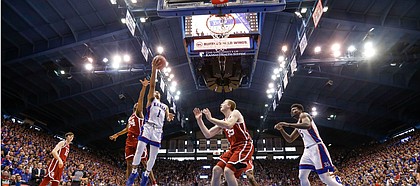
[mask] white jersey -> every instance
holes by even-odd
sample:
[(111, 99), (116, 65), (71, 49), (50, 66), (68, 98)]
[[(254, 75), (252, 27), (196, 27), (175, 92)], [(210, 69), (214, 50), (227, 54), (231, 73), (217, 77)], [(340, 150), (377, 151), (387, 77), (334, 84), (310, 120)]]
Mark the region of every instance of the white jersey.
[(322, 142), (322, 139), (321, 139), (317, 128), (312, 118), (311, 119), (311, 125), (309, 129), (298, 129), (298, 131), (303, 140), (304, 145), (305, 147), (309, 147), (315, 144)]
[(154, 98), (151, 104), (147, 108), (147, 113), (145, 117), (145, 121), (149, 123), (153, 123), (154, 124), (158, 126), (156, 127), (163, 127), (166, 115), (166, 111), (168, 108), (166, 104), (162, 103), (158, 100), (155, 98)]

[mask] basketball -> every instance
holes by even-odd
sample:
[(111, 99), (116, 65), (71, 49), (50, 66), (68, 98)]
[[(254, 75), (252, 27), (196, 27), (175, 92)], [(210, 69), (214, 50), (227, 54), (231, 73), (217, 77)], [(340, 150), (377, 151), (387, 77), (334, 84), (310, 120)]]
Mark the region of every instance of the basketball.
[(165, 67), (166, 67), (167, 62), (166, 58), (161, 55), (156, 55), (158, 56), (155, 56), (153, 60), (157, 60), (155, 66), (156, 64), (156, 68), (159, 70), (161, 70)]

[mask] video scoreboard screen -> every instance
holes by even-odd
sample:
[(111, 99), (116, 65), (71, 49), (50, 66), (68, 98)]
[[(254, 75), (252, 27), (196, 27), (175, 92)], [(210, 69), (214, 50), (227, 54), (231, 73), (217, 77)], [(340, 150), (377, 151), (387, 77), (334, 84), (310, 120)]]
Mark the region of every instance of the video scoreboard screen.
[[(211, 36), (213, 33), (207, 27), (214, 27), (212, 28), (220, 27), (221, 25), (220, 21), (212, 19), (208, 22), (208, 18), (212, 15), (195, 15), (191, 16), (184, 16), (184, 37), (194, 37)], [(233, 13), (229, 15), (231, 15), (235, 21), (229, 19), (225, 26), (232, 26), (235, 22), (235, 25), (229, 33), (230, 35), (235, 34), (255, 34), (259, 33), (259, 13)]]

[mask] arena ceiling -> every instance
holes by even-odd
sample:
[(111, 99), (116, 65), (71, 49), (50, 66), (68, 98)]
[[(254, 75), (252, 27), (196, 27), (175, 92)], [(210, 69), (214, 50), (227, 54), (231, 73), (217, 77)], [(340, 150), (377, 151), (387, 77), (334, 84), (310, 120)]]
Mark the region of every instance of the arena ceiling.
[[(272, 106), (273, 101), (267, 98), (266, 90), (274, 68), (278, 66), (277, 60), (283, 44), (289, 46), (288, 54), (295, 51), (290, 49), (296, 41), (296, 35), (300, 19), (294, 13), (304, 7), (313, 6), (314, 0), (288, 0), (284, 11), (264, 14), (262, 33), (257, 62), (250, 88), (240, 88), (230, 93), (218, 93), (207, 90), (197, 90), (184, 48), (180, 18), (158, 18), (155, 0), (141, 0), (137, 5), (142, 10), (137, 12), (137, 16), (148, 16), (147, 22), (140, 24), (141, 36), (154, 53), (157, 46), (162, 45), (178, 84), (181, 95), (176, 107), (182, 114), (183, 128), (180, 121), (173, 122), (165, 128), (165, 138), (179, 137), (199, 130), (194, 121), (192, 111), (194, 107), (211, 109), (216, 117), (222, 117), (218, 111), (220, 103), (227, 97), (236, 101), (239, 109), (245, 117), (248, 127), (255, 133), (280, 135), (272, 129), (277, 121), (290, 121), (289, 108), (294, 102), (302, 103), (309, 111), (312, 106), (317, 107), (316, 123), (325, 141), (346, 145), (352, 145), (373, 139), (382, 139), (403, 130), (420, 125), (420, 112), (416, 109), (420, 102), (420, 4), (418, 0), (329, 0), (323, 3), (328, 6), (328, 11), (324, 13), (317, 28), (309, 28), (307, 51), (297, 58), (298, 70), (291, 78), (274, 112)], [(67, 131), (73, 131), (77, 136), (76, 141), (84, 145), (115, 149), (123, 143), (109, 143), (108, 136), (123, 128), (117, 121), (128, 117), (141, 87), (139, 80), (150, 74), (151, 67), (141, 54), (141, 39), (133, 37), (121, 20), (127, 10), (122, 0), (116, 6), (107, 0), (49, 0), (43, 1), (21, 0), (3, 0), (1, 5), (2, 19), (2, 59), (1, 64), (2, 92), (1, 113), (32, 119), (38, 125), (54, 134), (63, 134)], [(353, 44), (359, 49), (366, 38), (373, 42), (378, 55), (368, 61), (348, 60), (342, 61), (315, 54), (313, 48), (319, 45), (327, 51), (333, 43), (338, 42), (343, 48)], [(117, 73), (107, 72), (94, 74), (84, 71), (85, 58), (88, 54), (100, 59), (105, 56), (111, 56), (117, 52), (130, 54), (134, 71)], [(120, 95), (124, 95), (125, 99), (120, 99)]]

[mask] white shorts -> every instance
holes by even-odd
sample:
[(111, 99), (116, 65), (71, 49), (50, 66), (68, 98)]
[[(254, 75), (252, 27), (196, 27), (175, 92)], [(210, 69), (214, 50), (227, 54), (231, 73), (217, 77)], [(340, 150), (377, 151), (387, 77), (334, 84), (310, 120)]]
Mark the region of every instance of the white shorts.
[(334, 170), (332, 162), (329, 153), (327, 149), (323, 143), (319, 143), (306, 148), (305, 146), (304, 152), (300, 160), (299, 169), (310, 169), (318, 173), (318, 174), (322, 174), (329, 171), (333, 172)]
[(138, 138), (139, 141), (142, 141), (146, 143), (160, 148), (161, 146), (161, 142), (163, 130), (162, 127), (157, 127), (155, 124), (146, 122), (141, 128), (140, 134)]

